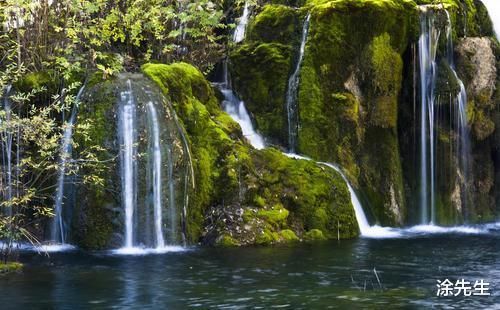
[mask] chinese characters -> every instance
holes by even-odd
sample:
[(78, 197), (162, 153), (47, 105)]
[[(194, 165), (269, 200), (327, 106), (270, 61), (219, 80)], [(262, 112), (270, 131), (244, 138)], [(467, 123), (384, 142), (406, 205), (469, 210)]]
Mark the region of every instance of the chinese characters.
[(471, 296), (490, 296), (490, 291), (489, 282), (485, 282), (483, 279), (477, 280), (473, 283), (464, 279), (459, 279), (454, 283), (448, 279), (443, 280), (445, 281), (437, 280), (437, 291), (436, 296), (441, 297), (464, 296), (466, 297)]

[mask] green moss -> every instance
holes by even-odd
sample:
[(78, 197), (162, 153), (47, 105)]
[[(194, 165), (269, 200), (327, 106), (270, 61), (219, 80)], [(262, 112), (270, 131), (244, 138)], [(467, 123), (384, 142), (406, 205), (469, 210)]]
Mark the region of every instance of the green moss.
[(473, 120), (473, 132), (475, 137), (479, 140), (484, 140), (492, 134), (495, 130), (495, 124), (491, 118), (487, 116), (483, 110), (479, 109), (474, 112)]
[(186, 63), (181, 62), (169, 65), (161, 64), (154, 64), (150, 63), (142, 66), (141, 70), (161, 87), (165, 94), (169, 96), (174, 103), (181, 103), (193, 97), (210, 108), (217, 108), (210, 104), (216, 98), (209, 98), (214, 95), (214, 94), (210, 86), (200, 71), (191, 65)]
[(278, 242), (280, 239), (280, 235), (276, 232), (271, 231), (266, 229), (256, 237), (255, 243), (258, 245), (269, 245)]
[[(171, 95), (173, 105), (188, 135), (195, 165), (196, 183), (196, 191), (188, 212), (188, 225), (189, 239), (194, 241), (201, 236), (204, 218), (209, 206), (225, 205), (244, 206), (240, 225), (248, 226), (251, 231), (244, 233), (229, 230), (234, 226), (218, 222), (219, 236), (229, 235), (240, 244), (271, 244), (291, 239), (303, 230), (319, 229), (326, 233), (325, 237), (337, 237), (338, 230), (342, 238), (349, 238), (358, 235), (358, 228), (346, 185), (341, 176), (333, 170), (309, 161), (290, 159), (276, 149), (254, 150), (241, 139), (232, 123), (220, 109), (212, 91), (207, 89), (208, 98), (203, 102), (204, 96), (187, 89), (195, 83), (199, 89), (205, 89), (200, 81), (186, 83), (177, 80), (201, 78), (199, 74), (193, 74), (190, 69), (183, 73), (181, 69), (163, 65), (143, 65), (144, 72), (160, 85), (165, 93)], [(279, 54), (271, 55), (280, 49), (277, 44), (261, 44), (250, 49), (255, 53), (268, 55), (271, 61), (281, 57)], [(243, 45), (240, 50), (248, 51), (249, 45)], [(352, 114), (353, 107), (348, 107), (345, 112)], [(353, 97), (346, 96), (343, 100), (349, 100)], [(268, 94), (261, 94), (267, 98)]]
[(367, 82), (367, 95), (373, 98), (373, 105), (371, 109), (370, 121), (372, 125), (387, 128), (395, 128), (397, 123), (397, 109), (399, 92), (401, 88), (403, 63), (400, 54), (395, 51), (391, 45), (391, 36), (386, 32), (375, 37), (367, 49), (364, 61), (367, 62), (366, 67), (368, 68), (366, 80)]
[(457, 78), (455, 74), (446, 60), (441, 60), (439, 64), (437, 71), (438, 74), (435, 88), (436, 90), (436, 94), (442, 96), (451, 97), (455, 97), (459, 94), (460, 90), (460, 86), (458, 82)]
[(266, 202), (265, 199), (260, 196), (256, 195), (254, 198), (254, 202), (258, 207), (262, 207), (266, 206)]
[(277, 43), (267, 43), (257, 44), (249, 43), (243, 45), (231, 53), (231, 67), (232, 81), (235, 89), (245, 101), (247, 107), (255, 117), (256, 125), (261, 133), (272, 140), (277, 141), (286, 141), (287, 135), (285, 131), (284, 104), (283, 98), (286, 91), (286, 87), (291, 64), (291, 49), (289, 46)]
[(208, 207), (222, 202), (229, 203), (238, 198), (239, 176), (247, 168), (249, 157), (248, 152), (249, 146), (243, 141), (240, 128), (227, 114), (221, 111), (218, 101), (211, 87), (199, 70), (187, 63), (176, 63), (171, 65), (157, 64), (147, 64), (142, 67), (143, 72), (160, 86), (164, 93), (169, 97), (182, 125), (185, 129), (188, 137), (194, 165), (196, 187), (190, 199), (190, 206), (188, 210), (187, 223), (188, 237), (190, 241), (194, 242), (198, 240), (202, 234), (204, 215)]
[[(74, 134), (75, 152), (79, 154), (91, 149), (95, 155), (97, 160), (104, 164), (97, 164), (94, 168), (90, 166), (81, 171), (82, 175), (87, 176), (93, 175), (99, 177), (105, 184), (88, 180), (83, 184), (79, 186), (77, 193), (79, 202), (75, 207), (72, 233), (72, 237), (79, 246), (88, 249), (104, 249), (109, 247), (112, 235), (117, 228), (112, 220), (116, 215), (106, 208), (115, 204), (113, 197), (114, 182), (110, 177), (110, 172), (118, 165), (113, 159), (112, 149), (104, 147), (110, 145), (114, 138), (115, 127), (114, 122), (109, 122), (113, 117), (116, 98), (112, 79), (89, 87), (88, 91), (83, 95), (78, 117), (78, 123)], [(80, 126), (86, 126), (85, 135), (83, 135)]]
[(260, 176), (254, 192), (249, 195), (257, 195), (265, 199), (268, 205), (275, 205), (274, 210), (258, 210), (259, 214), (264, 215), (266, 220), (271, 223), (282, 223), (272, 227), (285, 227), (284, 221), (297, 232), (316, 228), (324, 231), (327, 237), (336, 237), (338, 229), (342, 238), (349, 238), (358, 235), (358, 228), (347, 187), (341, 176), (335, 170), (319, 165), (312, 161), (291, 159), (285, 156), (275, 149), (269, 148), (254, 154), (254, 165)]
[(13, 272), (18, 272), (22, 270), (23, 266), (23, 264), (19, 262), (9, 262), (5, 263), (0, 263), (0, 274), (5, 274)]
[(325, 240), (326, 239), (322, 231), (318, 229), (311, 229), (304, 234), (304, 240), (309, 241), (321, 240)]
[(284, 243), (285, 242), (289, 243), (292, 242), (296, 242), (300, 240), (297, 236), (292, 230), (288, 229), (285, 229), (280, 231), (280, 235)]
[(44, 88), (47, 90), (52, 90), (52, 94), (57, 87), (55, 84), (55, 78), (51, 72), (43, 71), (38, 72), (32, 72), (27, 74), (15, 84), (15, 88), (23, 92), (29, 92), (34, 89), (39, 89)]
[(288, 218), (289, 212), (288, 210), (284, 208), (281, 204), (276, 204), (272, 209), (268, 210), (262, 209), (257, 211), (257, 217), (261, 218), (272, 224), (279, 225), (284, 222)]
[(235, 239), (229, 235), (225, 234), (226, 235), (222, 235), (220, 239), (218, 240), (217, 245), (221, 247), (236, 247), (240, 246), (240, 243)]
[(263, 42), (276, 42), (286, 44), (296, 41), (298, 36), (296, 31), (297, 13), (293, 8), (282, 5), (265, 5), (263, 9), (250, 23), (248, 33), (249, 33), (248, 38), (250, 40), (256, 39)]

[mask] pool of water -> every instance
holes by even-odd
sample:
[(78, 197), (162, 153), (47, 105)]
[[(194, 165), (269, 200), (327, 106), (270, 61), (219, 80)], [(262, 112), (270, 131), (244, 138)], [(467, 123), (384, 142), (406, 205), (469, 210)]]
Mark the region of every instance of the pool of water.
[[(358, 309), (362, 308), (379, 309), (427, 309), (432, 307), (442, 309), (500, 309), (500, 232), (492, 229), (489, 233), (477, 234), (457, 233), (418, 235), (412, 237), (393, 239), (361, 239), (287, 246), (240, 248), (233, 249), (191, 248), (146, 255), (118, 255), (113, 252), (98, 252), (92, 253), (75, 250), (42, 256), (32, 252), (23, 252), (20, 260), (26, 264), (23, 273), (0, 276), (0, 309), (16, 308), (70, 309), (83, 308), (157, 308), (166, 309), (201, 308), (234, 309), (245, 308), (258, 309), (281, 308), (304, 309)], [(490, 296), (450, 297), (437, 297), (437, 280), (449, 279), (453, 282), (462, 278), (472, 282), (481, 279), (490, 283)]]

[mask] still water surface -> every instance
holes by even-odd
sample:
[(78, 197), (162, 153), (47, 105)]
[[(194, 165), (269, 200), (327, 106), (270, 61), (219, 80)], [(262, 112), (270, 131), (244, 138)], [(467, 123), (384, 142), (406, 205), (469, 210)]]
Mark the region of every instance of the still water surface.
[[(446, 309), (500, 309), (500, 231), (491, 228), (488, 233), (472, 234), (456, 233), (423, 235), (394, 239), (365, 239), (286, 246), (228, 249), (194, 248), (166, 253), (139, 256), (119, 255), (108, 252), (89, 253), (77, 250), (41, 256), (31, 252), (22, 252), (21, 259), (25, 264), (24, 272), (0, 277), (0, 309), (32, 309), (129, 308), (182, 309), (186, 308), (251, 309), (285, 308), (292, 309), (427, 309), (431, 308)], [(469, 281), (483, 279), (490, 283), (491, 296), (451, 297), (436, 297), (436, 280), (455, 280), (464, 278)]]

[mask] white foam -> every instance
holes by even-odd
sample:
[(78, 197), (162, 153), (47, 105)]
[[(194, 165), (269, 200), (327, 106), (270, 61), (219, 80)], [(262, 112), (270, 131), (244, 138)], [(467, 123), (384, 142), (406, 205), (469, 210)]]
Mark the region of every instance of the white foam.
[(500, 222), (495, 222), (497, 223), (492, 223), (486, 224), (484, 225), (485, 229), (490, 230), (500, 230)]
[(77, 247), (73, 245), (69, 244), (49, 244), (47, 245), (41, 245), (32, 247), (32, 250), (39, 252), (48, 252), (46, 253), (62, 252), (71, 251), (77, 249)]
[[(77, 249), (77, 247), (73, 245), (69, 244), (43, 244), (33, 245), (29, 243), (25, 242), (15, 242), (12, 244), (12, 248), (17, 249), (22, 251), (45, 252), (45, 253), (62, 252), (69, 251)], [(4, 242), (0, 242), (0, 248), (3, 248), (7, 246)]]
[(451, 233), (464, 234), (479, 234), (488, 232), (483, 228), (479, 227), (467, 226), (458, 226), (446, 227), (429, 224), (430, 225), (419, 225), (411, 227), (405, 230), (407, 232), (412, 233), (435, 234), (447, 234)]
[(162, 247), (154, 248), (132, 247), (125, 247), (121, 248), (111, 251), (112, 254), (121, 255), (142, 255), (159, 254), (163, 254), (173, 252), (183, 252), (188, 250), (187, 248), (180, 246), (166, 246)]
[(374, 239), (407, 238), (419, 237), (431, 235), (448, 234), (486, 234), (496, 228), (500, 228), (500, 224), (496, 223), (494, 224), (490, 224), (474, 226), (460, 226), (444, 227), (431, 224), (425, 225), (418, 225), (406, 228), (402, 228), (382, 227), (377, 225), (371, 226), (368, 230), (363, 233), (361, 237)]
[(304, 156), (294, 153), (282, 153), (286, 156), (290, 158), (297, 159), (306, 160), (311, 161), (312, 159), (308, 157)]
[(362, 233), (361, 237), (365, 238), (380, 239), (401, 238), (403, 235), (400, 229), (396, 228), (388, 227), (384, 227), (377, 225), (375, 225), (368, 228)]

